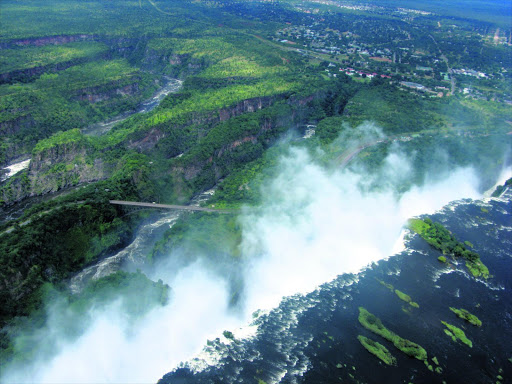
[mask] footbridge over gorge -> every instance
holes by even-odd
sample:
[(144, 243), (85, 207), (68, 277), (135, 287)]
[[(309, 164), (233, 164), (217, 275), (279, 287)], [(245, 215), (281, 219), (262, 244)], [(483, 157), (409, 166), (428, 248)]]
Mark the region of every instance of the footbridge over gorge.
[(176, 210), (193, 211), (208, 212), (226, 214), (233, 214), (238, 212), (235, 210), (226, 210), (195, 206), (179, 205), (160, 204), (156, 203), (138, 202), (117, 200), (109, 200), (110, 204), (126, 206), (137, 207), (149, 208), (162, 209)]

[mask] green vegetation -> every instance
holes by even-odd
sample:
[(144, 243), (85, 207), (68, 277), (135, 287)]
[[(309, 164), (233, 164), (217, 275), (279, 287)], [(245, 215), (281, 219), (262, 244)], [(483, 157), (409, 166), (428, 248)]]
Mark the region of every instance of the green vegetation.
[(404, 301), (414, 308), (419, 308), (419, 304), (413, 301), (412, 300), (410, 296), (397, 289), (394, 289), (393, 285), (385, 282), (381, 280), (377, 279), (381, 285), (382, 285), (388, 289), (392, 292), (393, 292), (403, 301)]
[[(140, 214), (126, 215), (123, 209), (110, 206), (106, 200), (114, 198), (143, 201), (182, 202), (203, 189), (214, 185), (218, 179), (261, 157), (264, 150), (292, 125), (302, 122), (311, 111), (301, 100), (310, 97), (305, 83), (321, 98), (323, 89), (332, 86), (303, 65), (302, 59), (269, 47), (264, 41), (240, 31), (218, 29), (219, 18), (215, 16), (211, 25), (205, 26), (212, 15), (210, 10), (200, 11), (192, 4), (177, 2), (174, 6), (175, 16), (155, 16), (152, 5), (124, 4), (120, 7), (93, 2), (81, 4), (53, 1), (51, 5), (35, 0), (35, 5), (21, 11), (16, 3), (2, 4), (3, 14), (23, 21), (14, 29), (2, 24), (2, 40), (10, 44), (2, 63), (5, 71), (44, 66), (46, 72), (26, 78), (26, 83), (0, 84), (0, 123), (7, 133), (2, 137), (0, 162), (19, 153), (31, 153), (39, 162), (40, 174), (26, 172), (11, 180), (1, 190), (10, 202), (27, 195), (68, 188), (92, 180), (91, 186), (71, 195), (28, 209), (24, 217), (4, 228), (13, 232), (0, 237), (0, 247), (3, 251), (0, 275), (6, 284), (1, 285), (2, 326), (16, 316), (28, 316), (43, 301), (39, 289), (46, 283), (57, 284), (88, 264), (126, 244), (139, 218)], [(237, 225), (232, 218), (211, 218), (195, 215), (191, 222), (210, 228), (207, 232), (190, 232), (187, 238), (174, 237), (169, 249), (179, 243), (192, 243), (191, 252), (212, 250), (211, 244), (219, 244), (213, 250), (231, 260), (239, 255)], [(103, 137), (88, 137), (80, 133), (79, 129), (134, 108), (156, 88), (154, 81), (164, 74), (187, 77), (182, 92), (169, 96), (153, 111), (128, 118)], [(151, 148), (137, 148), (153, 131), (160, 141)], [(228, 252), (216, 241), (219, 237), (233, 239)], [(203, 168), (196, 178), (189, 179), (185, 172), (194, 167)], [(98, 165), (102, 170), (88, 179), (82, 175)], [(200, 24), (189, 20), (197, 12), (205, 16)], [(155, 250), (154, 255), (164, 249), (165, 238)], [(241, 283), (234, 282), (234, 300)], [(243, 140), (247, 135), (256, 137), (256, 142)], [(246, 116), (236, 116), (250, 110), (258, 111)], [(255, 99), (249, 107), (242, 102), (248, 99)], [(20, 43), (8, 40), (28, 37)], [(210, 157), (215, 159), (215, 164), (207, 164)], [(180, 159), (174, 157), (185, 152), (189, 152)], [(47, 41), (45, 36), (60, 36)], [(295, 113), (298, 121), (288, 118)], [(24, 59), (15, 63), (14, 56)]]
[[(179, 110), (172, 109), (165, 111), (160, 110), (152, 116), (149, 122), (153, 126), (172, 121), (178, 121), (188, 114), (193, 113), (215, 111), (235, 104), (243, 100), (258, 97), (264, 97), (282, 94), (294, 90), (299, 84), (286, 81), (280, 76), (275, 78), (269, 78), (252, 85), (235, 85), (220, 89), (197, 93), (182, 103)], [(196, 107), (200, 107), (199, 111)]]
[(445, 254), (450, 254), (456, 257), (463, 257), (466, 261), (466, 266), (474, 277), (481, 277), (485, 279), (489, 278), (489, 272), (487, 267), (482, 263), (478, 254), (467, 249), (464, 244), (456, 240), (452, 233), (439, 223), (435, 223), (428, 218), (424, 220), (418, 219), (413, 219), (409, 220), (409, 228), (418, 234), (431, 245)]
[(388, 329), (382, 324), (381, 320), (369, 312), (364, 307), (359, 307), (359, 322), (367, 329), (393, 343), (395, 347), (407, 355), (422, 361), (427, 361), (427, 353), (424, 348), (423, 348), (417, 344), (402, 338)]
[[(230, 259), (235, 259), (240, 257), (240, 252), (239, 247), (241, 240), (240, 226), (235, 215), (222, 215), (198, 212), (196, 213), (184, 215), (184, 217), (169, 229), (153, 250), (151, 257), (154, 259), (167, 255), (176, 249), (185, 248), (184, 252), (184, 256), (191, 258), (207, 254), (216, 259), (220, 260), (226, 257)], [(222, 238), (222, 242), (216, 241)]]
[(117, 60), (102, 60), (76, 65), (55, 73), (45, 73), (32, 82), (24, 84), (0, 84), (0, 122), (5, 129), (6, 134), (3, 138), (4, 151), (11, 152), (15, 149), (22, 153), (30, 152), (38, 140), (46, 138), (58, 131), (65, 131), (76, 128), (82, 128), (92, 123), (117, 115), (126, 110), (133, 109), (144, 98), (148, 97), (155, 88), (151, 76), (133, 67), (124, 59)]
[(97, 307), (112, 302), (122, 297), (122, 305), (126, 313), (136, 318), (146, 313), (157, 305), (167, 305), (170, 292), (170, 287), (166, 285), (160, 280), (156, 283), (148, 279), (144, 274), (139, 271), (135, 273), (130, 273), (119, 271), (112, 274), (96, 280), (92, 280), (80, 294), (76, 297), (71, 298), (72, 309), (79, 309), (82, 313), (93, 304)]
[(385, 282), (385, 281), (377, 279), (378, 282), (379, 280), (379, 283), (388, 289), (393, 292), (394, 290), (394, 289), (393, 285)]
[(402, 300), (406, 302), (411, 306), (417, 308), (419, 308), (419, 304), (413, 301), (412, 300), (410, 296), (398, 290), (395, 290), (395, 294)]
[(444, 330), (447, 335), (451, 337), (453, 341), (455, 341), (459, 340), (463, 343), (472, 348), (472, 344), (471, 340), (468, 339), (463, 331), (459, 328), (443, 321), (441, 321), (443, 325), (445, 325), (447, 329)]
[(507, 180), (506, 181), (503, 185), (498, 186), (492, 194), (492, 197), (499, 197), (504, 191), (507, 187), (512, 185), (512, 178), (511, 178)]
[(399, 90), (395, 87), (385, 84), (375, 84), (374, 86), (364, 87), (348, 102), (344, 114), (349, 116), (348, 121), (351, 126), (357, 126), (366, 121), (373, 121), (383, 128), (385, 133), (390, 134), (398, 134), (412, 132), (424, 129), (441, 128), (445, 126), (447, 120), (442, 111), (446, 106), (447, 101), (439, 100), (426, 100), (418, 96), (412, 95)]
[[(105, 54), (108, 48), (105, 44), (93, 42), (77, 42), (68, 44), (58, 45), (30, 46), (25, 48), (9, 49), (2, 50), (2, 58), (0, 62), (0, 74), (4, 74), (10, 72), (39, 67), (54, 66), (61, 63), (71, 62), (74, 60), (86, 58), (95, 58), (101, 54)], [(16, 78), (17, 81), (25, 82), (21, 72)]]
[(460, 318), (478, 327), (482, 327), (482, 323), (480, 319), (468, 311), (464, 309), (459, 309), (451, 307), (449, 309), (453, 312)]
[(231, 172), (230, 175), (220, 182), (217, 190), (209, 202), (219, 208), (234, 208), (239, 207), (243, 204), (255, 205), (261, 200), (260, 189), (264, 181), (274, 173), (278, 162), (278, 158), (283, 152), (278, 145), (267, 150), (262, 157), (246, 164), (242, 167)]
[(438, 259), (440, 262), (445, 263), (447, 262), (447, 260), (445, 256), (439, 256)]
[(33, 155), (37, 155), (41, 153), (49, 150), (58, 146), (70, 144), (77, 146), (81, 146), (90, 142), (80, 131), (79, 129), (74, 129), (64, 132), (60, 131), (56, 133), (49, 138), (38, 142), (33, 151)]
[(396, 358), (390, 353), (386, 347), (381, 344), (361, 335), (358, 335), (358, 339), (365, 348), (371, 353), (388, 365), (396, 365)]
[(15, 316), (25, 316), (41, 306), (43, 297), (40, 289), (47, 283), (58, 284), (75, 272), (106, 254), (114, 251), (130, 242), (132, 232), (138, 221), (138, 215), (124, 215), (123, 210), (108, 203), (108, 199), (133, 199), (137, 194), (138, 187), (134, 186), (132, 179), (119, 177), (116, 182), (100, 183), (83, 188), (60, 198), (36, 205), (25, 211), (21, 218), (4, 226), (0, 235), (0, 274), (2, 281), (10, 284), (0, 284), (0, 299), (3, 309), (0, 324), (4, 325)]
[(479, 260), (471, 260), (466, 262), (466, 266), (472, 275), (476, 277), (482, 276), (485, 279), (489, 277), (489, 275), (488, 268)]
[(234, 336), (232, 332), (226, 330), (224, 331), (223, 332), (223, 336), (228, 339), (233, 340), (234, 340)]

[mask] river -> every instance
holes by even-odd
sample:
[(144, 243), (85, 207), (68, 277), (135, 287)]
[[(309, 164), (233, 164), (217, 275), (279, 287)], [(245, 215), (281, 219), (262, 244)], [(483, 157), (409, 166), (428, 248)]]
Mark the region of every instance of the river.
[[(466, 199), (453, 202), (429, 217), (447, 227), (461, 240), (470, 240), (493, 276), (487, 281), (471, 277), (462, 260), (453, 260), (446, 265), (436, 260), (440, 253), (431, 247), (417, 235), (408, 234), (405, 250), (391, 258), (379, 261), (357, 274), (344, 274), (305, 295), (299, 294), (284, 298), (278, 307), (266, 313), (259, 313), (251, 325), (257, 328), (250, 337), (230, 339), (222, 336), (208, 343), (200, 356), (185, 363), (161, 379), (160, 383), (244, 383), (248, 382), (317, 383), (358, 382), (372, 383), (427, 382), (501, 382), (499, 376), (510, 379), (512, 372), (509, 360), (512, 337), (512, 297), (509, 293), (512, 285), (512, 191), (506, 191), (500, 198)], [(358, 309), (361, 305), (381, 319), (384, 325), (401, 336), (417, 343), (427, 350), (432, 371), (422, 362), (406, 356), (387, 341), (363, 328), (358, 321)], [(397, 366), (387, 366), (365, 350), (356, 338), (363, 335), (385, 345), (397, 361)], [(445, 334), (441, 320), (462, 328), (473, 344), (472, 348), (453, 340)], [(482, 319), (483, 327), (476, 327), (456, 317), (448, 307), (465, 308)], [(409, 295), (419, 304), (419, 308), (412, 308), (379, 282), (390, 284)], [(434, 372), (439, 367), (441, 373)]]
[[(183, 211), (167, 211), (155, 214), (141, 224), (136, 232), (133, 240), (129, 245), (118, 252), (105, 258), (86, 268), (71, 278), (69, 284), (70, 289), (74, 293), (80, 292), (91, 279), (95, 280), (115, 272), (121, 269), (133, 271), (140, 269), (144, 270), (147, 256), (167, 229), (171, 228), (173, 225), (183, 213)], [(200, 194), (191, 200), (189, 206), (198, 206), (212, 196), (215, 190), (209, 190)]]
[(128, 111), (106, 121), (91, 125), (81, 130), (83, 134), (93, 136), (100, 136), (105, 134), (111, 130), (116, 125), (136, 114), (145, 113), (149, 112), (156, 108), (165, 97), (171, 93), (178, 92), (182, 86), (182, 81), (177, 79), (164, 76), (164, 85), (149, 99), (140, 104), (136, 110)]

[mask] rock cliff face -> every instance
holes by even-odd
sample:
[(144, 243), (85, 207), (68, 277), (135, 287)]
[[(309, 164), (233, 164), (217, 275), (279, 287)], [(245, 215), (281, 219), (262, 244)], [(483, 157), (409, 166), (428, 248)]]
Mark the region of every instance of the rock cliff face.
[(137, 82), (123, 86), (117, 87), (113, 83), (109, 91), (103, 91), (103, 87), (99, 87), (85, 88), (77, 92), (78, 94), (77, 98), (82, 101), (87, 101), (94, 104), (103, 101), (108, 100), (116, 96), (132, 96), (136, 94), (139, 90), (139, 84)]
[(0, 123), (0, 135), (4, 136), (9, 135), (13, 135), (18, 134), (22, 127), (26, 127), (28, 128), (32, 127), (36, 124), (33, 119), (29, 114), (25, 116), (21, 116), (16, 118), (12, 120), (5, 121)]
[(75, 35), (64, 35), (50, 36), (35, 38), (19, 39), (4, 43), (0, 44), (0, 48), (11, 48), (19, 46), (42, 46), (51, 44), (56, 45), (60, 45), (78, 41), (94, 40), (98, 38), (93, 35), (85, 34), (77, 34)]
[[(272, 117), (266, 117), (260, 120), (259, 130), (255, 133), (249, 134), (241, 132), (239, 137), (226, 143), (215, 151), (212, 156), (203, 161), (192, 159), (182, 162), (177, 162), (171, 171), (176, 188), (185, 190), (187, 184), (196, 184), (205, 189), (210, 188), (229, 173), (233, 166), (249, 162), (260, 156), (263, 149), (269, 146), (290, 128), (296, 128), (309, 122), (309, 114), (307, 105), (316, 99), (324, 97), (323, 92), (306, 97), (290, 98), (286, 103), (291, 107), (284, 113), (279, 113)], [(231, 108), (219, 111), (218, 118), (220, 122), (245, 113), (255, 112), (263, 108), (270, 106), (275, 102), (275, 98), (258, 98), (244, 101)]]
[[(142, 136), (128, 141), (127, 146), (132, 149), (142, 152), (147, 152), (153, 149), (161, 139), (167, 137), (167, 131), (174, 129), (180, 129), (191, 124), (208, 126), (213, 125), (243, 114), (257, 111), (270, 106), (277, 100), (277, 97), (263, 97), (244, 100), (231, 107), (221, 109), (213, 112), (202, 114), (190, 114), (188, 122), (179, 126), (167, 126), (164, 124), (160, 127), (151, 129)], [(138, 137), (141, 134), (137, 133)]]
[(5, 204), (11, 204), (22, 200), (27, 197), (56, 192), (56, 191), (88, 182), (97, 181), (107, 178), (111, 174), (112, 169), (106, 165), (101, 158), (89, 158), (87, 154), (87, 147), (79, 143), (69, 143), (58, 145), (46, 150), (34, 154), (30, 163), (28, 170), (10, 179), (1, 189), (1, 198)]
[(164, 53), (150, 49), (146, 49), (142, 63), (144, 69), (149, 70), (155, 70), (155, 68), (165, 69), (169, 76), (183, 80), (187, 77), (199, 73), (201, 69), (205, 68), (208, 63), (203, 59), (197, 59), (188, 54), (177, 54), (170, 52)]
[(221, 109), (218, 114), (220, 122), (224, 121), (236, 116), (246, 113), (254, 112), (263, 108), (270, 106), (276, 99), (276, 97), (262, 97), (260, 98), (255, 98), (244, 100), (233, 107)]
[(0, 84), (6, 83), (21, 82), (29, 82), (34, 80), (38, 77), (44, 73), (51, 73), (59, 71), (64, 70), (73, 66), (78, 65), (87, 61), (87, 58), (82, 58), (80, 59), (76, 59), (56, 64), (49, 65), (45, 66), (34, 67), (26, 69), (13, 71), (0, 74)]
[(135, 140), (130, 140), (127, 144), (128, 148), (136, 150), (140, 152), (148, 152), (155, 147), (158, 142), (166, 136), (166, 135), (161, 129), (157, 128), (153, 128), (144, 135), (143, 138)]

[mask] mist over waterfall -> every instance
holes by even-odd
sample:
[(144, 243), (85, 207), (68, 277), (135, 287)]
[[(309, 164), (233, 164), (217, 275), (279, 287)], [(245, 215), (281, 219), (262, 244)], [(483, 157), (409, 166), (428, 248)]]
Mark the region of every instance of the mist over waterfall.
[[(393, 252), (407, 219), (415, 215), (433, 212), (452, 200), (464, 197), (475, 198), (480, 194), (476, 191), (477, 177), (471, 169), (457, 169), (445, 179), (432, 181), (423, 187), (415, 187), (398, 197), (392, 185), (377, 192), (363, 193), (358, 187), (365, 177), (348, 171), (328, 170), (314, 163), (306, 151), (295, 149), (282, 160), (280, 174), (266, 186), (264, 204), (256, 209), (247, 211), (241, 218), (244, 230), (243, 252), (249, 259), (246, 277), (248, 288), (247, 301), (253, 310), (259, 308), (269, 308), (277, 305), (282, 296), (311, 290), (316, 286), (343, 273), (356, 272), (368, 264), (390, 256)], [(405, 158), (398, 161), (392, 153), (386, 172), (393, 174), (408, 166)]]
[(433, 173), (429, 182), (422, 186), (415, 186), (403, 194), (397, 194), (393, 188), (394, 184), (401, 181), (411, 167), (409, 160), (395, 151), (386, 158), (386, 184), (377, 191), (362, 191), (366, 176), (344, 169), (326, 167), (314, 160), (306, 149), (290, 148), (279, 161), (278, 172), (262, 188), (262, 204), (256, 207), (244, 207), (238, 218), (242, 233), (241, 251), (244, 288), (239, 307), (233, 308), (230, 304), (231, 295), (226, 276), (213, 267), (207, 255), (191, 264), (181, 264), (179, 255), (171, 254), (155, 268), (153, 279), (160, 279), (172, 288), (169, 304), (155, 308), (134, 322), (129, 320), (119, 303), (114, 301), (108, 306), (91, 310), (84, 333), (78, 338), (66, 338), (58, 324), (63, 315), (52, 304), (47, 307), (52, 320), (40, 334), (49, 333), (58, 346), (56, 355), (50, 358), (42, 353), (33, 365), (21, 370), (9, 367), (2, 376), (5, 382), (65, 383), (72, 382), (153, 382), (181, 363), (197, 355), (208, 341), (222, 336), (223, 330), (229, 330), (240, 338), (249, 337), (254, 330), (244, 327), (250, 322), (252, 313), (259, 309), (268, 310), (277, 306), (284, 296), (307, 292), (343, 273), (356, 273), (367, 265), (388, 257), (401, 248), (403, 226), (408, 218), (418, 214), (431, 213), (454, 199), (479, 197), (477, 176), (471, 168), (453, 169), (451, 173), (438, 180)]

